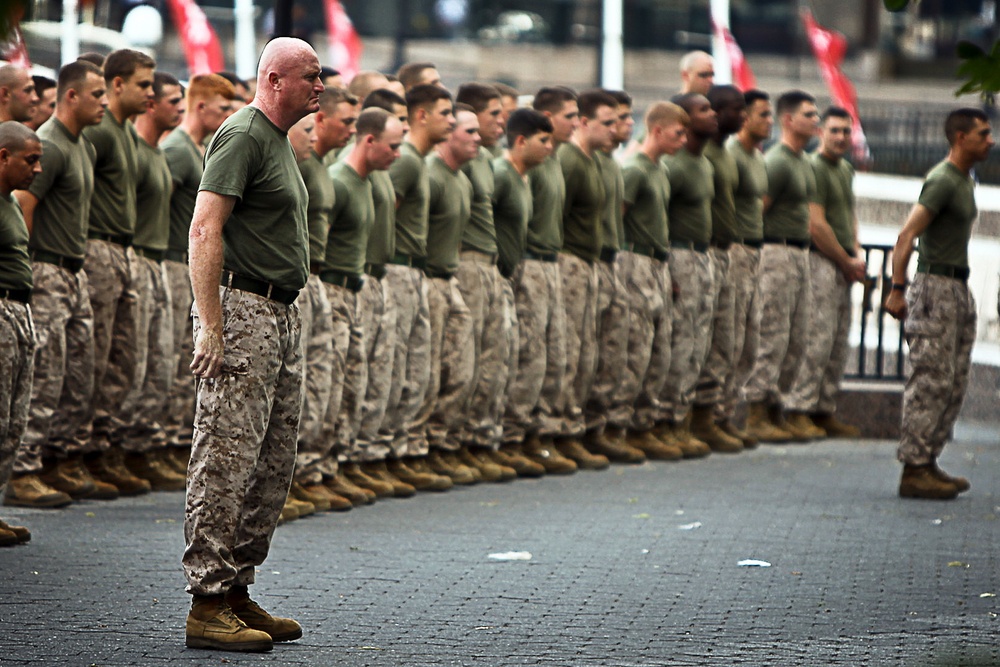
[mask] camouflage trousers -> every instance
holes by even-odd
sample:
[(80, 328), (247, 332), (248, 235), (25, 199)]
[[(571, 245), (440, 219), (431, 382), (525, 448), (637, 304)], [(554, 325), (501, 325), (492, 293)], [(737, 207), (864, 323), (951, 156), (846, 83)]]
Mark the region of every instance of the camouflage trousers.
[(625, 259), (625, 253), (617, 253), (614, 262), (601, 261), (596, 264), (597, 280), (597, 308), (596, 313), (597, 335), (597, 367), (585, 408), (586, 429), (599, 434), (610, 421), (609, 414), (620, 393), (627, 365), (630, 311), (626, 287), (627, 279), (626, 268), (630, 265)]
[(564, 390), (559, 410), (563, 423), (559, 435), (567, 437), (580, 437), (587, 431), (584, 410), (596, 373), (598, 361), (597, 328), (598, 284), (597, 270), (594, 265), (569, 253), (560, 252), (558, 261), (562, 287), (563, 303), (566, 313), (566, 364)]
[(760, 249), (737, 243), (730, 248), (729, 282), (733, 285), (734, 305), (733, 350), (733, 364), (726, 379), (723, 402), (719, 407), (716, 417), (723, 419), (731, 419), (735, 413), (737, 406), (744, 401), (744, 390), (754, 366), (759, 345), (761, 316), (760, 307), (760, 298), (757, 293), (759, 277)]
[(391, 264), (386, 266), (387, 274), (383, 280), (392, 294), (396, 307), (396, 336), (391, 389), (386, 411), (388, 428), (395, 434), (392, 449), (397, 458), (427, 455), (428, 450), (423, 430), (414, 422), (425, 400), (430, 380), (430, 341), (431, 337), (428, 287), (423, 271), (417, 268)]
[(907, 295), (908, 314), (905, 325), (905, 334), (909, 349), (909, 372), (904, 390), (900, 444), (897, 451), (898, 461), (913, 465), (923, 465), (933, 462), (940, 454), (946, 442), (950, 438), (967, 390), (971, 363), (971, 352), (976, 334), (977, 314), (975, 301), (965, 282), (947, 277), (917, 273)]
[(507, 325), (508, 337), (506, 342), (507, 350), (507, 369), (506, 373), (507, 381), (503, 391), (502, 404), (500, 410), (502, 427), (501, 444), (520, 442), (523, 438), (523, 433), (519, 436), (515, 433), (510, 433), (506, 416), (513, 399), (513, 394), (518, 372), (520, 337), (520, 329), (512, 279), (504, 278), (501, 284), (504, 307), (504, 313), (507, 319)]
[(22, 474), (41, 472), (44, 459), (63, 459), (68, 456), (82, 453), (89, 444), (91, 433), (94, 368), (93, 314), (91, 308), (87, 276), (83, 270), (75, 273), (48, 263), (33, 262), (32, 312), (37, 341), (34, 363), (35, 369), (27, 430), (15, 462), (15, 472)]
[(386, 281), (369, 275), (361, 292), (363, 314), (368, 318), (363, 331), (364, 353), (367, 364), (367, 386), (364, 396), (360, 426), (354, 446), (348, 452), (348, 459), (359, 462), (386, 460), (392, 450), (393, 434), (386, 426), (386, 412), (392, 385), (392, 375), (396, 330), (396, 307)]
[(457, 277), (460, 291), (471, 316), (474, 373), (472, 381), (472, 390), (465, 417), (469, 433), (468, 442), (473, 445), (495, 448), (499, 446), (502, 434), (501, 417), (504, 404), (504, 393), (508, 382), (510, 343), (510, 320), (503, 292), (504, 279), (495, 265), (495, 256), (475, 251), (463, 251)]
[(426, 441), (429, 448), (453, 451), (470, 438), (467, 428), (466, 413), (475, 375), (472, 318), (463, 298), (456, 278), (429, 278), (429, 305), (431, 334), (430, 377), (426, 399), (415, 423), (424, 427)]
[(650, 430), (656, 423), (672, 419), (673, 415), (665, 412), (661, 397), (671, 364), (671, 341), (673, 304), (671, 275), (668, 262), (629, 252), (619, 255), (625, 266), (623, 273), (626, 278), (625, 286), (628, 303), (627, 360), (624, 366), (621, 389), (611, 407), (609, 423), (622, 428), (630, 428), (640, 431)]
[(709, 249), (709, 256), (712, 262), (714, 300), (709, 349), (696, 388), (695, 404), (701, 406), (716, 406), (722, 403), (724, 394), (723, 388), (727, 377), (731, 374), (734, 365), (735, 287), (730, 271), (730, 250), (713, 247)]
[(172, 299), (174, 348), (172, 357), (174, 362), (174, 379), (170, 391), (168, 416), (166, 426), (168, 437), (172, 445), (179, 445), (181, 441), (186, 441), (193, 422), (195, 399), (195, 379), (189, 367), (193, 357), (193, 339), (191, 310), (193, 298), (188, 264), (167, 260), (163, 263), (166, 272)]
[[(316, 274), (311, 274), (297, 300), (301, 324), (301, 341), (304, 364), (304, 390), (298, 437), (295, 479), (305, 485), (322, 482), (321, 462), (328, 458), (331, 442), (324, 431), (331, 402), (334, 380), (334, 354), (333, 317), (331, 303), (325, 286)], [(335, 473), (336, 459), (331, 462)]]
[(846, 365), (848, 352), (848, 339), (851, 323), (851, 286), (837, 266), (831, 260), (819, 253), (814, 253), (810, 257), (812, 312), (803, 361), (787, 398), (785, 407), (793, 411), (832, 414), (837, 410), (837, 396)]
[[(264, 561), (292, 479), (304, 383), (299, 311), (294, 304), (286, 306), (248, 292), (222, 287), (221, 291), (225, 358), (219, 378), (199, 380), (192, 451), (188, 471), (184, 531), (186, 545), (182, 560), (190, 594), (204, 595), (222, 594), (233, 586), (248, 586), (254, 582), (255, 568)], [(201, 328), (196, 314), (192, 325), (196, 336)]]
[(515, 378), (510, 391), (504, 417), (504, 437), (506, 442), (521, 442), (526, 435), (555, 436), (562, 432), (562, 423), (559, 413), (560, 402), (565, 384), (566, 349), (566, 312), (564, 306), (559, 264), (525, 258), (515, 270), (512, 280), (518, 326), (518, 357)]
[(104, 240), (88, 240), (84, 269), (87, 273), (94, 326), (94, 364), (93, 431), (88, 451), (104, 451), (117, 438), (126, 422), (122, 407), (135, 382), (139, 360), (146, 358), (143, 349), (147, 342), (144, 336), (137, 335), (140, 324), (140, 295), (136, 287), (142, 280), (137, 256), (133, 250)]
[(786, 245), (769, 243), (762, 246), (758, 290), (757, 294), (761, 301), (761, 320), (758, 356), (746, 388), (747, 401), (783, 405), (804, 357), (811, 316), (810, 269), (809, 250)]
[(697, 381), (706, 358), (711, 336), (714, 294), (713, 266), (709, 254), (691, 249), (673, 248), (670, 257), (670, 272), (672, 280), (678, 285), (679, 294), (675, 295), (672, 314), (671, 351), (671, 367), (661, 395), (666, 414), (676, 422), (682, 421), (687, 415), (694, 401)]
[(11, 475), (17, 453), (28, 424), (36, 341), (30, 306), (8, 299), (0, 299), (0, 492), (2, 492)]
[(137, 367), (133, 388), (124, 401), (122, 410), (126, 423), (122, 445), (125, 450), (138, 453), (167, 446), (167, 435), (165, 425), (169, 412), (169, 396), (176, 368), (174, 364), (173, 315), (172, 299), (164, 268), (160, 263), (144, 257), (137, 257), (137, 286), (139, 295), (140, 315), (136, 332), (137, 336), (145, 335), (146, 345), (137, 345)]

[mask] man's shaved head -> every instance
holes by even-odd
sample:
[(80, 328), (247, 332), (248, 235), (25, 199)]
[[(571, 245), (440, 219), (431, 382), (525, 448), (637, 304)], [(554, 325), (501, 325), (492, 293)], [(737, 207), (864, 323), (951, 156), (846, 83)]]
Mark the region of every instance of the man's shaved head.
[(265, 45), (260, 57), (258, 68), (258, 81), (265, 79), (269, 71), (275, 71), (281, 74), (287, 74), (289, 69), (299, 63), (299, 58), (317, 58), (315, 51), (308, 43), (301, 39), (290, 37), (279, 37), (273, 39)]
[(39, 139), (35, 132), (20, 122), (12, 121), (0, 123), (0, 149), (6, 149), (11, 152), (17, 152), (23, 150), (26, 144), (30, 141), (39, 142)]

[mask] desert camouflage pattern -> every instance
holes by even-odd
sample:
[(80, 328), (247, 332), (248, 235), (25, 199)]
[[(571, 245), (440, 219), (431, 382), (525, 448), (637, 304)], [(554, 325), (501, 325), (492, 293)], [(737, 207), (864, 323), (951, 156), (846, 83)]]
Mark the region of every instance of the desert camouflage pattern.
[(697, 384), (695, 404), (703, 406), (717, 406), (722, 402), (724, 394), (723, 386), (733, 367), (735, 287), (730, 274), (730, 250), (712, 247), (709, 251), (713, 269), (713, 318), (710, 332), (711, 340), (706, 358)]
[(168, 439), (171, 445), (178, 445), (189, 440), (193, 422), (195, 399), (195, 379), (189, 367), (193, 357), (193, 336), (191, 311), (193, 296), (188, 264), (167, 260), (162, 263), (166, 273), (172, 300), (173, 318), (173, 336), (174, 344), (173, 357), (175, 368), (174, 378), (169, 397), (170, 408), (166, 426)]
[(367, 388), (365, 393), (360, 426), (356, 440), (347, 455), (349, 460), (357, 462), (377, 461), (386, 459), (392, 451), (393, 434), (386, 426), (386, 411), (392, 387), (392, 376), (396, 330), (396, 310), (392, 295), (384, 280), (368, 276), (361, 292), (363, 313), (367, 318), (363, 333), (364, 337), (364, 350), (367, 363)]
[(625, 253), (617, 253), (614, 262), (597, 262), (596, 267), (598, 279), (598, 292), (596, 318), (597, 328), (597, 367), (586, 405), (586, 430), (601, 433), (609, 420), (609, 414), (620, 392), (627, 367), (630, 310), (626, 288), (627, 279)]
[(558, 262), (562, 286), (563, 303), (566, 311), (566, 363), (565, 380), (560, 412), (563, 422), (561, 436), (570, 437), (581, 437), (587, 429), (584, 408), (596, 374), (598, 360), (597, 336), (598, 279), (596, 266), (574, 255), (563, 252), (559, 254)]
[(0, 299), (0, 492), (4, 488), (11, 475), (18, 449), (26, 432), (29, 416), (29, 404), (31, 397), (35, 350), (35, 331), (29, 306), (12, 300)]
[(323, 474), (315, 470), (315, 464), (329, 454), (329, 445), (324, 439), (324, 425), (329, 407), (333, 381), (333, 331), (332, 310), (325, 286), (316, 274), (311, 274), (308, 279), (296, 302), (299, 306), (301, 326), (301, 343), (303, 347), (303, 357), (306, 361), (305, 370), (304, 393), (299, 429), (299, 438), (296, 461), (296, 480), (304, 484), (321, 483)]
[(716, 416), (721, 419), (732, 419), (740, 402), (744, 402), (744, 389), (755, 364), (759, 343), (761, 314), (759, 297), (757, 293), (759, 278), (760, 249), (736, 243), (730, 249), (729, 281), (733, 288), (734, 325), (733, 330), (733, 364), (725, 382), (723, 403), (719, 406)]

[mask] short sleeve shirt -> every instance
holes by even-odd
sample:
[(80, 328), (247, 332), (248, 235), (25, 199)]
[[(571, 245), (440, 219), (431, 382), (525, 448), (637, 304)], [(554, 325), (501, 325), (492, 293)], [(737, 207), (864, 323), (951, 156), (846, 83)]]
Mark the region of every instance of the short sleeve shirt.
[(306, 187), (309, 199), (307, 210), (309, 235), (309, 251), (310, 263), (322, 263), (325, 254), (329, 229), (329, 222), (330, 210), (334, 203), (334, 186), (319, 156), (314, 151), (310, 151), (310, 155), (299, 164), (299, 169)]
[(741, 239), (760, 240), (763, 236), (763, 197), (767, 192), (767, 173), (763, 155), (756, 147), (748, 152), (736, 137), (731, 137), (727, 143), (727, 148), (735, 159), (738, 172), (738, 181), (734, 195), (737, 221), (737, 234)]
[(492, 166), (492, 157), (486, 148), (481, 147), (476, 158), (465, 164), (461, 170), (469, 179), (473, 188), (473, 194), (470, 218), (463, 235), (462, 248), (493, 254), (497, 252), (497, 246), (492, 207), (492, 200), (494, 185), (494, 176)]
[(369, 174), (368, 180), (371, 185), (375, 216), (372, 230), (369, 236), (367, 252), (367, 261), (374, 264), (386, 264), (392, 259), (395, 253), (395, 194), (390, 176), (387, 171), (376, 171)]
[(538, 254), (553, 254), (559, 252), (563, 246), (562, 220), (564, 203), (566, 194), (565, 181), (560, 163), (555, 155), (550, 155), (546, 160), (528, 172), (529, 182), (533, 199), (532, 215), (529, 224), (526, 250)]
[(595, 159), (585, 155), (579, 147), (571, 143), (565, 143), (558, 148), (557, 156), (562, 167), (565, 184), (566, 196), (563, 211), (563, 226), (564, 250), (588, 261), (598, 260), (603, 244), (603, 218), (605, 210), (605, 188), (600, 169)]
[(605, 206), (602, 220), (603, 246), (619, 250), (624, 248), (623, 211), (623, 195), (624, 187), (622, 169), (618, 162), (609, 154), (599, 151), (595, 151), (594, 156), (600, 169), (605, 190)]
[(528, 224), (532, 211), (532, 199), (530, 189), (526, 180), (505, 157), (494, 159), (493, 164), (495, 183), (492, 205), (497, 237), (499, 267), (505, 275), (511, 275), (523, 259), (527, 241)]
[(298, 290), (305, 285), (308, 274), (307, 192), (286, 134), (279, 129), (257, 108), (248, 105), (229, 117), (215, 135), (207, 151), (201, 189), (237, 199), (231, 215), (223, 228), (224, 267), (238, 274), (265, 281), (283, 289)]
[(91, 203), (89, 222), (89, 231), (113, 235), (131, 235), (135, 233), (136, 215), (136, 192), (138, 172), (137, 142), (138, 138), (130, 120), (120, 124), (112, 112), (107, 111), (100, 124), (84, 128), (83, 135), (94, 145), (96, 157), (94, 167), (94, 191)]
[(374, 224), (375, 216), (371, 182), (362, 178), (347, 162), (338, 162), (329, 168), (329, 176), (335, 192), (333, 205), (329, 215), (329, 227), (323, 269), (359, 276), (363, 273), (370, 233)]
[(424, 158), (412, 143), (404, 141), (400, 150), (400, 157), (395, 160), (389, 170), (396, 196), (401, 202), (395, 216), (396, 224), (396, 252), (418, 258), (427, 257), (428, 211), (429, 184)]
[(765, 236), (810, 241), (808, 204), (815, 195), (815, 179), (813, 171), (804, 153), (795, 153), (787, 146), (779, 142), (770, 148), (765, 155), (768, 184), (768, 194), (771, 199), (771, 203), (763, 218)]
[(625, 237), (628, 242), (650, 246), (659, 251), (666, 252), (669, 248), (669, 237), (667, 212), (670, 198), (670, 183), (665, 169), (642, 152), (638, 152), (628, 158), (623, 169), (624, 187), (624, 199), (627, 209), (624, 216)]
[(93, 147), (85, 137), (74, 137), (57, 118), (51, 117), (37, 132), (42, 141), (41, 173), (37, 174), (28, 191), (39, 200), (33, 214), (33, 222), (29, 245), (30, 249), (54, 253), (66, 257), (81, 259), (85, 256), (90, 205), (94, 186), (93, 164), (95, 155)]
[(928, 172), (918, 202), (934, 214), (933, 219), (919, 239), (920, 261), (928, 263), (939, 263), (968, 268), (968, 244), (971, 237), (972, 227), (978, 213), (974, 195), (974, 182), (968, 174), (962, 172), (951, 163), (946, 160), (939, 163)]
[(472, 184), (463, 172), (451, 169), (438, 155), (430, 155), (427, 160), (430, 189), (429, 210), (427, 269), (432, 273), (455, 273), (459, 265), (459, 254), (464, 232), (470, 216), (472, 195)]
[(31, 288), (33, 284), (32, 269), (28, 247), (28, 231), (20, 207), (11, 194), (5, 198), (0, 196), (0, 288), (18, 290)]
[(188, 235), (203, 171), (203, 155), (190, 136), (182, 128), (176, 128), (160, 144), (169, 166), (174, 186), (170, 202), (170, 230), (168, 246), (170, 250), (186, 252), (188, 248)]
[(164, 154), (158, 147), (149, 146), (142, 138), (137, 138), (137, 153), (139, 168), (137, 191), (137, 223), (133, 242), (135, 246), (163, 252), (168, 247), (170, 218), (170, 203), (172, 187), (172, 179), (170, 170)]
[(711, 237), (711, 205), (714, 195), (714, 186), (711, 162), (703, 155), (695, 156), (683, 147), (674, 155), (662, 160), (666, 165), (670, 186), (670, 198), (668, 206), (671, 239), (693, 242), (708, 243)]
[(817, 152), (809, 157), (814, 171), (816, 187), (812, 202), (821, 206), (824, 210), (825, 217), (840, 244), (845, 250), (853, 251), (855, 244), (854, 218), (855, 202), (853, 191), (854, 169), (847, 160), (838, 159), (835, 163)]
[(712, 239), (721, 242), (731, 242), (738, 236), (735, 200), (735, 191), (739, 176), (735, 158), (722, 146), (711, 140), (705, 145), (704, 154), (713, 166), (714, 194), (711, 206), (712, 220)]

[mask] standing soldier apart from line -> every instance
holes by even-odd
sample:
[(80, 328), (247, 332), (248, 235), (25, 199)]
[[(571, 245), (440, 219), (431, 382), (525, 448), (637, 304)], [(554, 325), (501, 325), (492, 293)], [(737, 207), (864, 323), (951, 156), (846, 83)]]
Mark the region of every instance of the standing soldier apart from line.
[(171, 171), (173, 186), (170, 202), (170, 231), (164, 263), (171, 291), (174, 327), (174, 360), (176, 376), (170, 395), (170, 407), (167, 428), (175, 460), (186, 470), (188, 460), (195, 399), (195, 383), (190, 370), (190, 361), (193, 350), (191, 307), (193, 298), (188, 263), (188, 240), (190, 225), (203, 170), (204, 142), (232, 113), (236, 91), (232, 84), (221, 76), (211, 74), (194, 76), (186, 89), (187, 107), (180, 125), (162, 141), (161, 146)]
[(93, 479), (83, 463), (83, 451), (89, 443), (94, 374), (94, 346), (93, 319), (86, 273), (81, 270), (86, 252), (87, 223), (93, 189), (93, 146), (81, 135), (83, 128), (101, 122), (107, 102), (102, 71), (90, 63), (77, 61), (60, 68), (56, 114), (38, 132), (43, 144), (42, 170), (28, 189), (15, 192), (29, 230), (33, 277), (32, 310), (38, 342), (28, 428), (19, 451), (4, 503), (32, 507), (64, 506), (76, 498), (117, 499), (118, 487)]
[(764, 215), (764, 244), (761, 254), (759, 290), (762, 312), (759, 353), (746, 390), (750, 406), (747, 429), (750, 435), (762, 441), (780, 442), (792, 439), (803, 442), (823, 436), (824, 432), (813, 424), (805, 413), (790, 413), (786, 422), (781, 413), (803, 359), (811, 314), (809, 247), (811, 243), (809, 203), (815, 192), (815, 176), (804, 150), (817, 131), (818, 115), (813, 97), (799, 90), (783, 93), (777, 103), (777, 112), (781, 125), (781, 141), (770, 148), (765, 157), (769, 190), (763, 201)]
[[(0, 122), (0, 488), (4, 488), (10, 477), (16, 454), (28, 423), (35, 350), (35, 332), (29, 304), (32, 287), (32, 269), (28, 248), (29, 233), (17, 202), (12, 195), (12, 190), (28, 188), (41, 167), (42, 144), (34, 131), (15, 121)], [(13, 526), (0, 519), (0, 546), (10, 546), (30, 540), (30, 532), (24, 526)]]
[(738, 235), (730, 249), (730, 273), (734, 290), (733, 365), (725, 382), (724, 399), (718, 414), (723, 430), (743, 440), (745, 446), (753, 446), (758, 441), (745, 430), (737, 428), (733, 420), (737, 407), (743, 400), (743, 391), (755, 363), (759, 343), (760, 311), (760, 298), (758, 291), (760, 255), (763, 239), (763, 198), (767, 191), (767, 171), (759, 145), (770, 136), (773, 123), (771, 105), (767, 94), (757, 89), (745, 92), (746, 120), (738, 133), (727, 141), (727, 149), (735, 158), (738, 174), (738, 181), (734, 195)]
[(866, 274), (865, 260), (861, 258), (853, 190), (854, 169), (844, 157), (851, 146), (852, 119), (847, 111), (838, 107), (829, 107), (822, 117), (819, 149), (810, 157), (816, 180), (815, 198), (810, 202), (810, 230), (812, 238), (810, 269), (812, 313), (804, 357), (787, 401), (789, 411), (806, 413), (829, 437), (859, 437), (859, 430), (835, 418), (837, 395), (847, 360), (849, 331), (851, 322), (851, 290), (853, 283), (863, 280)]
[(250, 599), (247, 587), (254, 583), (255, 570), (265, 559), (292, 477), (303, 388), (303, 365), (298, 308), (293, 304), (308, 277), (307, 193), (285, 133), (293, 124), (319, 108), (318, 97), (322, 90), (318, 57), (306, 41), (279, 37), (264, 47), (258, 68), (258, 91), (252, 103), (229, 118), (220, 128), (209, 147), (190, 234), (191, 270), (196, 309), (193, 371), (200, 379), (186, 503), (184, 569), (193, 603), (187, 619), (186, 642), (189, 647), (244, 651), (270, 651), (273, 642), (296, 640), (303, 632), (296, 621), (271, 616)]
[[(892, 287), (884, 307), (896, 318), (905, 321), (911, 371), (904, 392), (900, 442), (896, 456), (904, 465), (899, 488), (899, 496), (932, 499), (951, 499), (970, 488), (967, 478), (949, 476), (937, 466), (937, 460), (950, 436), (966, 393), (976, 330), (976, 306), (968, 285), (968, 244), (977, 214), (971, 170), (976, 163), (985, 160), (995, 143), (988, 116), (981, 109), (963, 108), (949, 113), (944, 130), (950, 146), (948, 157), (929, 171), (919, 198), (902, 229), (892, 254)], [(917, 238), (920, 255), (913, 284), (908, 289), (907, 268)]]

